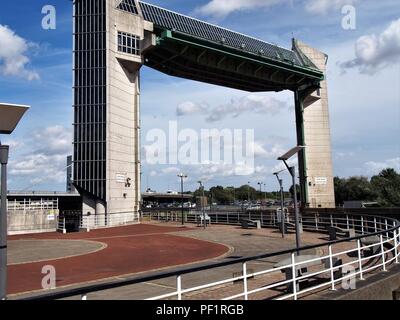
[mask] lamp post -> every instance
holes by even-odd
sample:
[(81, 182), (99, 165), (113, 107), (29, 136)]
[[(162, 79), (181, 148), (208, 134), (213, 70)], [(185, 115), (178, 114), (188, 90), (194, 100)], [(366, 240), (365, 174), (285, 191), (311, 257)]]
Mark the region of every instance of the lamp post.
[(248, 202), (250, 202), (250, 181), (248, 181), (247, 192), (248, 190)]
[[(5, 300), (7, 297), (7, 226), (7, 168), (9, 152), (9, 146), (0, 144), (0, 153), (1, 175), (1, 184), (0, 197), (1, 201), (0, 214), (0, 300)], [(28, 106), (8, 104), (4, 104), (0, 103), (0, 134), (11, 134), (14, 130), (24, 114), (29, 108)]]
[(264, 182), (263, 186), (264, 184), (264, 198), (266, 204), (267, 202), (267, 192), (266, 185)]
[(181, 180), (181, 222), (183, 226), (184, 224), (184, 204), (183, 187), (183, 179), (188, 177), (182, 173), (181, 172), (178, 176)]
[(257, 184), (259, 185), (260, 199), (260, 204), (262, 201), (262, 182), (258, 182)]
[(206, 221), (205, 210), (203, 202), (205, 198), (204, 189), (204, 185), (203, 187), (202, 181), (198, 181), (199, 185), (200, 185), (200, 189), (202, 190), (201, 209), (202, 209), (203, 221), (203, 226), (205, 230), (206, 228)]
[(287, 153), (277, 159), (283, 161), (290, 174), (292, 178), (293, 190), (293, 199), (295, 210), (295, 215), (296, 237), (296, 243), (297, 255), (299, 255), (299, 249), (301, 244), (300, 239), (300, 233), (299, 214), (299, 210), (297, 202), (297, 196), (296, 183), (295, 178), (296, 180), (296, 170), (294, 166), (290, 167), (289, 166), (287, 162), (289, 159), (299, 152), (305, 148), (304, 146), (297, 146), (288, 151)]
[(281, 207), (281, 226), (282, 238), (286, 237), (285, 236), (285, 223), (284, 204), (284, 197), (283, 184), (283, 180), (279, 178), (279, 173), (283, 172), (285, 170), (282, 170), (282, 171), (274, 173), (274, 174), (276, 177), (280, 186)]

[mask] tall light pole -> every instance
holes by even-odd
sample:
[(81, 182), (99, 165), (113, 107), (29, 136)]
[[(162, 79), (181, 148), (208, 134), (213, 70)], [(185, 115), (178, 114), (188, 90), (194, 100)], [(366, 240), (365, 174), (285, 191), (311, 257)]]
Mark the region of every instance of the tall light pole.
[(250, 202), (250, 181), (248, 181), (247, 189), (248, 193), (248, 202)]
[(281, 207), (281, 226), (282, 238), (286, 237), (285, 236), (285, 223), (284, 204), (284, 195), (283, 184), (283, 180), (279, 178), (279, 173), (283, 172), (285, 170), (280, 171), (273, 174), (276, 176), (276, 177), (280, 186)]
[(257, 184), (259, 185), (260, 199), (260, 204), (262, 200), (262, 182), (258, 182)]
[(183, 179), (188, 177), (182, 173), (181, 172), (178, 176), (181, 180), (181, 222), (183, 226), (184, 224), (184, 206), (183, 185)]
[(204, 189), (204, 185), (203, 187), (202, 181), (198, 181), (198, 182), (200, 186), (201, 191), (202, 189), (202, 196), (201, 203), (203, 219), (203, 224), (205, 230), (206, 228), (206, 221), (205, 210), (203, 202), (205, 198)]
[[(0, 197), (1, 201), (0, 216), (0, 300), (5, 300), (7, 297), (7, 223), (7, 168), (9, 153), (9, 146), (0, 144), (0, 153), (1, 175), (1, 193)], [(29, 108), (28, 106), (5, 104), (0, 103), (0, 134), (11, 134), (14, 130), (24, 114)]]
[(291, 176), (292, 176), (293, 192), (293, 199), (295, 210), (295, 215), (296, 237), (296, 246), (298, 256), (299, 254), (299, 249), (301, 244), (300, 241), (300, 233), (299, 214), (299, 210), (297, 202), (297, 198), (296, 181), (295, 182), (296, 176), (296, 170), (294, 166), (290, 167), (289, 166), (287, 162), (289, 159), (299, 152), (305, 148), (304, 146), (297, 146), (288, 151), (287, 153), (277, 159), (283, 161)]
[(267, 192), (266, 185), (264, 182), (263, 186), (264, 184), (264, 194), (265, 204), (267, 201)]

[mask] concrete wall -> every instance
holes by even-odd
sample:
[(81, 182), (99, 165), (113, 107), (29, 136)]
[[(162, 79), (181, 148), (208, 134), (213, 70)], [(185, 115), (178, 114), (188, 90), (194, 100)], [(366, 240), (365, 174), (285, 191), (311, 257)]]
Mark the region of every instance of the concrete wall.
[[(118, 52), (118, 31), (124, 32), (138, 36), (143, 40), (144, 36), (145, 23), (141, 16), (135, 15), (116, 9), (116, 1), (109, 0), (107, 14), (107, 135), (107, 202), (104, 206), (107, 213), (132, 212), (137, 213), (139, 209), (140, 193), (140, 94), (139, 74), (142, 63), (142, 57)], [(96, 204), (98, 209), (100, 204)]]
[(356, 290), (348, 290), (340, 289), (335, 292), (331, 292), (322, 296), (314, 297), (314, 299), (323, 300), (393, 300), (393, 292), (400, 289), (400, 265), (395, 265), (387, 272), (381, 272), (378, 274), (372, 276), (363, 281), (356, 281)]
[(35, 233), (56, 231), (57, 227), (57, 222), (58, 210), (36, 210), (34, 211), (27, 211), (23, 212), (19, 211), (9, 211), (7, 216), (8, 220), (8, 234), (12, 235), (16, 234)]
[[(319, 93), (315, 92), (306, 99), (304, 106), (304, 134), (306, 149), (306, 169), (308, 196), (307, 202), (311, 208), (335, 208), (332, 157), (328, 97), (327, 81), (322, 81)], [(326, 74), (326, 70), (327, 56), (318, 50), (296, 40), (297, 48), (301, 50), (318, 68)]]

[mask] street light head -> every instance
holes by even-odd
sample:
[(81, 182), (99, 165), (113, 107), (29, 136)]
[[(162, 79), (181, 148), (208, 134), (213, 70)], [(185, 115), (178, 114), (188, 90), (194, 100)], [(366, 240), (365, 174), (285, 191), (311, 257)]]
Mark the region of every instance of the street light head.
[(17, 105), (4, 103), (0, 103), (0, 134), (11, 134), (14, 130), (24, 114), (29, 108), (29, 106), (21, 105)]
[(273, 173), (273, 175), (277, 176), (281, 173), (287, 170), (285, 169), (283, 169), (277, 172)]
[(9, 150), (9, 146), (0, 145), (0, 164), (2, 165), (6, 165), (8, 162)]
[(288, 160), (296, 154), (305, 148), (305, 146), (296, 146), (280, 157), (277, 160), (287, 161)]
[(178, 177), (183, 178), (187, 178), (187, 175), (186, 175), (182, 173), (181, 173), (177, 175)]

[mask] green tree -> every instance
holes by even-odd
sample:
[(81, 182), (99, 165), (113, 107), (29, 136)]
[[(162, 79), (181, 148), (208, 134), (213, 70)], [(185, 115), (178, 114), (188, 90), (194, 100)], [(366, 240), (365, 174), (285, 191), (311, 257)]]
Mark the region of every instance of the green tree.
[(400, 175), (393, 169), (388, 168), (381, 171), (379, 175), (371, 177), (371, 185), (376, 191), (378, 195), (378, 200), (381, 205), (387, 207), (400, 207)]

